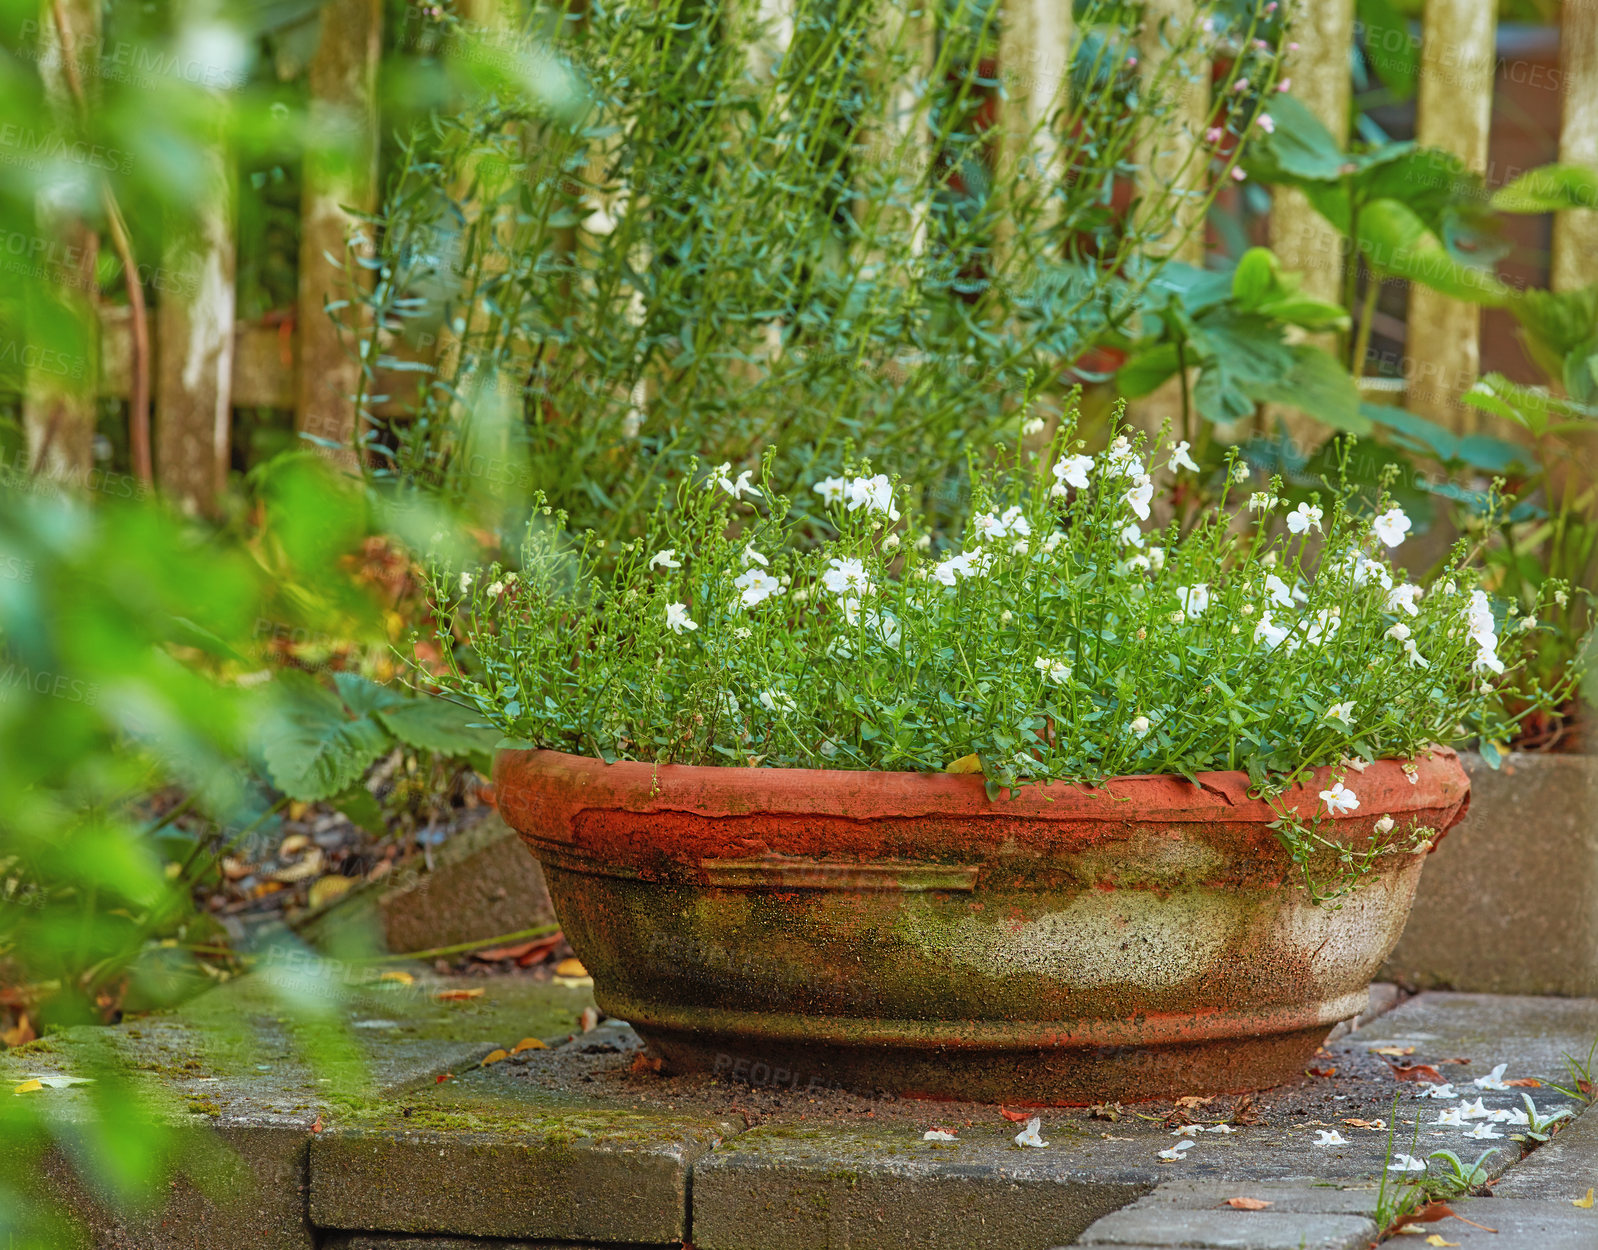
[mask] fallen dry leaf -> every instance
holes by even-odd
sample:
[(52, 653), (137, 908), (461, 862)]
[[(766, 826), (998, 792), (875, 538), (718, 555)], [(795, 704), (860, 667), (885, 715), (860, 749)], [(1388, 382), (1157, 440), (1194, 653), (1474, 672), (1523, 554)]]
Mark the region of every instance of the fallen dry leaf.
[(506, 960), (514, 960), (521, 966), (525, 967), (537, 962), (556, 948), (562, 940), (562, 934), (558, 932), (542, 938), (512, 945), (474, 952), (472, 958), (484, 962), (498, 962)]
[(1336, 1068), (1332, 1067), (1313, 1067), (1305, 1070), (1310, 1076), (1321, 1078), (1328, 1078), (1336, 1075)]
[(22, 1082), (15, 1086), (13, 1090), (14, 1095), (19, 1095), (33, 1092), (37, 1092), (45, 1088), (44, 1084), (38, 1079), (31, 1079)]
[(1412, 1055), (1415, 1051), (1415, 1047), (1411, 1046), (1405, 1047), (1385, 1046), (1370, 1048), (1369, 1053), (1387, 1056), (1401, 1057)]
[(1176, 1100), (1176, 1106), (1184, 1108), (1195, 1108), (1207, 1106), (1214, 1102), (1216, 1096), (1198, 1096), (1190, 1095), (1181, 1097)]
[(999, 1110), (1001, 1115), (1008, 1121), (1016, 1123), (1023, 1123), (1032, 1117), (1026, 1112), (1018, 1112), (1009, 1110), (1005, 1106), (1000, 1105)]
[(1446, 1240), (1438, 1234), (1431, 1234), (1426, 1239), (1426, 1243), (1436, 1247), (1457, 1247), (1462, 1243), (1454, 1243)]
[(310, 809), (310, 804), (304, 801), (292, 800), (288, 808), (288, 819), (295, 821), (303, 820)]
[(1430, 1083), (1443, 1084), (1442, 1077), (1435, 1067), (1425, 1064), (1412, 1064), (1408, 1065), (1388, 1064), (1396, 1079), (1403, 1081), (1424, 1081)]
[(1446, 1058), (1434, 1060), (1434, 1063), (1442, 1065), (1469, 1065), (1472, 1061), (1469, 1057), (1463, 1058)]
[(1367, 1120), (1355, 1118), (1345, 1118), (1340, 1122), (1346, 1125), (1371, 1130), (1384, 1130), (1388, 1127), (1383, 1119)]
[(415, 979), (414, 975), (409, 972), (400, 970), (383, 971), (378, 980), (394, 982), (403, 985), (409, 985), (414, 983)]
[(1088, 1115), (1090, 1119), (1096, 1119), (1117, 1122), (1123, 1117), (1123, 1111), (1119, 1103), (1101, 1103), (1092, 1105), (1088, 1108)]
[(1423, 1234), (1427, 1231), (1423, 1225), (1411, 1223), (1407, 1223), (1400, 1226), (1396, 1231), (1400, 1234), (1411, 1235)]
[(663, 1059), (659, 1057), (648, 1056), (639, 1051), (634, 1057), (630, 1066), (630, 1071), (634, 1073), (642, 1073), (646, 1072), (659, 1073), (663, 1065)]
[(1537, 1078), (1515, 1078), (1504, 1082), (1508, 1087), (1529, 1088), (1540, 1088), (1542, 1084)]
[(308, 893), (307, 904), (312, 909), (317, 909), (328, 905), (347, 894), (354, 884), (354, 879), (340, 874), (331, 874), (322, 877), (313, 883)]
[(223, 873), (228, 880), (237, 881), (250, 874), (252, 866), (247, 862), (231, 856), (223, 856), (220, 865)]
[(275, 882), (283, 884), (294, 884), (321, 875), (324, 857), (321, 848), (312, 846), (299, 862), (271, 874), (271, 879)]
[(450, 989), (438, 992), (434, 995), (435, 999), (442, 1001), (463, 1001), (481, 997), (485, 992), (485, 988), (475, 988), (471, 989)]
[(1232, 1112), (1228, 1122), (1236, 1125), (1249, 1126), (1261, 1123), (1261, 1117), (1254, 1107), (1253, 1102), (1253, 1096), (1245, 1093), (1237, 1098), (1234, 1103)]
[(445, 1072), (436, 1076), (435, 1083), (443, 1083), (452, 1079), (454, 1074)]
[(1233, 1197), (1225, 1200), (1225, 1204), (1238, 1210), (1262, 1210), (1271, 1206), (1273, 1202), (1247, 1197)]
[(981, 774), (983, 770), (982, 763), (979, 755), (974, 753), (958, 758), (947, 765), (944, 771), (950, 774), (964, 775), (971, 774)]
[(1584, 1209), (1593, 1209), (1595, 1190), (1590, 1187), (1584, 1198), (1571, 1200), (1573, 1206)]
[(1446, 1218), (1452, 1218), (1485, 1231), (1496, 1233), (1497, 1230), (1461, 1216), (1445, 1203), (1434, 1201), (1409, 1216), (1410, 1220), (1422, 1223), (1434, 1222)]
[(319, 1114), (309, 1129), (313, 1133), (319, 1133), (323, 1131), (323, 1123)]
[(496, 1048), (483, 1058), (481, 1062), (481, 1066), (488, 1066), (502, 1061), (510, 1056), (510, 1052), (502, 1048)]
[(583, 1009), (579, 1017), (580, 1028), (583, 1033), (593, 1031), (600, 1024), (601, 1014), (596, 1007), (591, 1006)]
[(578, 978), (587, 977), (589, 974), (582, 962), (574, 957), (569, 957), (558, 962), (554, 969), (554, 974), (563, 977)]
[(278, 850), (278, 857), (284, 858), (296, 855), (311, 845), (311, 839), (302, 832), (285, 837)]
[(547, 1045), (541, 1039), (534, 1037), (525, 1037), (516, 1043), (510, 1053), (514, 1055), (528, 1050), (547, 1049)]
[(23, 1012), (19, 1017), (16, 1025), (12, 1028), (0, 1031), (0, 1040), (6, 1047), (15, 1047), (23, 1045), (37, 1039), (37, 1034), (31, 1024), (27, 1014)]

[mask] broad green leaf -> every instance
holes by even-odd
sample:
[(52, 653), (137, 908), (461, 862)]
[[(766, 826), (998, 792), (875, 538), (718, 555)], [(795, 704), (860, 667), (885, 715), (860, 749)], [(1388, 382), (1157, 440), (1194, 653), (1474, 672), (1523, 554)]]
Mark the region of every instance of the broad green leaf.
[(1238, 262), (1232, 277), (1232, 296), (1245, 310), (1252, 311), (1277, 288), (1278, 261), (1274, 254), (1269, 248), (1255, 247), (1249, 249)]
[(1257, 306), (1255, 311), (1269, 318), (1310, 330), (1345, 329), (1351, 324), (1349, 314), (1342, 306), (1295, 294), (1269, 299)]
[(1362, 415), (1358, 390), (1353, 378), (1342, 364), (1324, 350), (1308, 344), (1297, 344), (1289, 347), (1292, 363), (1290, 370), (1280, 381), (1269, 385), (1249, 388), (1257, 399), (1293, 407), (1335, 429), (1357, 434), (1368, 434), (1372, 428), (1369, 418)]
[(333, 807), (345, 815), (357, 826), (376, 836), (386, 836), (388, 829), (380, 805), (365, 785), (359, 782), (328, 800)]
[(1377, 271), (1421, 283), (1457, 299), (1493, 306), (1505, 304), (1511, 291), (1490, 272), (1461, 265), (1408, 206), (1394, 199), (1379, 199), (1365, 206), (1358, 218), (1359, 245), (1367, 262)]
[(380, 685), (356, 673), (341, 671), (333, 675), (334, 684), (341, 699), (352, 712), (359, 714), (376, 712), (409, 702), (408, 696), (391, 688)]
[(1598, 171), (1581, 166), (1556, 163), (1532, 169), (1497, 191), (1490, 199), (1490, 208), (1507, 213), (1535, 213), (1554, 212), (1569, 209), (1598, 209)]
[(352, 718), (338, 698), (313, 680), (297, 673), (292, 680), (283, 681), (279, 700), (267, 716), (261, 731), (261, 751), (274, 784), (287, 795), (305, 801), (320, 800), (350, 788), (391, 744), (389, 733), (370, 713)]
[(1269, 110), (1276, 127), (1264, 145), (1273, 164), (1283, 173), (1294, 179), (1332, 182), (1339, 178), (1347, 159), (1329, 130), (1303, 103), (1290, 95), (1278, 95), (1271, 104)]
[(497, 730), (481, 727), (482, 714), (437, 698), (422, 695), (379, 710), (378, 715), (396, 737), (413, 747), (454, 756), (488, 755), (493, 751), (501, 736)]
[(1178, 356), (1176, 344), (1163, 341), (1148, 350), (1130, 358), (1115, 375), (1117, 391), (1127, 398), (1138, 398), (1151, 393), (1177, 372)]

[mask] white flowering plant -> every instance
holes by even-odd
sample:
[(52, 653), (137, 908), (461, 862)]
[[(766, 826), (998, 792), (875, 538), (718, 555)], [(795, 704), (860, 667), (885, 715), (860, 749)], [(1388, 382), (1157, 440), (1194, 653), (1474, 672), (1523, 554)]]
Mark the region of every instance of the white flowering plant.
[[(1412, 761), (1431, 744), (1508, 735), (1507, 694), (1522, 714), (1567, 692), (1529, 688), (1519, 666), (1536, 617), (1492, 602), (1462, 541), (1425, 582), (1397, 568), (1411, 523), (1385, 494), (1368, 508), (1339, 480), (1290, 511), (1235, 458), (1199, 508), (1187, 444), (1122, 431), (1098, 454), (1088, 454), (1068, 417), (1050, 447), (977, 472), (963, 533), (932, 533), (918, 522), (918, 490), (861, 465), (810, 485), (831, 525), (819, 536), (792, 518), (788, 499), (760, 485), (773, 475), (770, 455), (757, 470), (700, 469), (659, 500), (642, 536), (621, 544), (567, 531), (562, 513), (540, 508), (517, 569), (441, 570), (434, 585), (448, 671), (437, 677), (513, 741), (606, 759), (795, 768), (982, 771), (992, 793), (1047, 779), (1094, 784), (1116, 775), (1245, 770), (1262, 793), (1275, 795), (1318, 765), (1340, 766), (1322, 798), (1329, 816), (1358, 809), (1356, 769), (1378, 758)], [(1311, 845), (1314, 831), (1291, 826), (1286, 840)]]

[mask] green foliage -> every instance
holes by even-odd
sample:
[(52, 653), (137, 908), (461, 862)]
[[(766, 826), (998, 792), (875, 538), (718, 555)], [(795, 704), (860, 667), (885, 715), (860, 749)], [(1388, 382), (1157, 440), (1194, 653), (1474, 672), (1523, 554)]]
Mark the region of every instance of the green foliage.
[[(379, 221), (365, 403), (382, 367), (406, 366), (405, 341), (440, 334), (449, 346), (411, 413), (375, 424), (370, 447), (386, 473), (458, 496), (486, 484), (514, 511), (535, 483), (582, 524), (619, 538), (636, 531), (658, 484), (680, 479), (695, 456), (751, 466), (765, 446), (780, 448), (779, 471), (809, 514), (807, 484), (836, 472), (852, 446), (883, 468), (938, 482), (963, 476), (968, 451), (992, 446), (1028, 377), (1057, 400), (1061, 367), (1119, 331), (1178, 240), (1172, 172), (1140, 170), (1137, 157), (1169, 123), (1184, 64), (1219, 38), (1196, 24), (1165, 31), (1174, 53), (1156, 76), (1139, 73), (1119, 6), (1083, 5), (1064, 91), (1034, 127), (980, 107), (997, 88), (980, 70), (999, 10), (961, 0), (928, 12), (935, 46), (902, 8), (877, 0), (798, 4), (786, 36), (749, 0), (599, 9), (534, 31), (529, 50), (558, 68), (563, 104), (510, 82), (411, 141)], [(1237, 102), (1223, 124), (1242, 135), (1274, 82), (1281, 25), (1256, 5), (1235, 32), (1243, 48), (1216, 91)], [(1010, 150), (1042, 151), (1045, 127), (1059, 148), (1057, 177)], [(449, 44), (469, 51), (470, 31), (445, 29)], [(1012, 95), (1033, 75), (1055, 69), (1021, 65)], [(1140, 192), (1130, 212), (1124, 202), (1134, 176)], [(1223, 179), (1236, 155), (1217, 161)]]
[[(1155, 506), (1142, 444), (1119, 439), (1096, 459), (1079, 455), (1069, 423), (1049, 459), (997, 475), (979, 474), (961, 540), (908, 513), (919, 493), (856, 465), (859, 477), (817, 484), (837, 536), (813, 551), (791, 546), (796, 516), (789, 500), (722, 466), (659, 504), (642, 539), (621, 545), (567, 530), (564, 516), (539, 513), (516, 571), (441, 569), (435, 583), (441, 637), (470, 640), (449, 684), (511, 739), (609, 759), (934, 771), (973, 753), (995, 783), (1241, 769), (1272, 794), (1307, 769), (1352, 759), (1411, 758), (1471, 718), (1501, 736), (1500, 698), (1511, 693), (1539, 705), (1564, 690), (1519, 689), (1515, 658), (1535, 623), (1512, 612), (1496, 623), (1461, 544), (1429, 589), (1405, 588), (1378, 552), (1408, 522), (1379, 497), (1380, 525), (1349, 505), (1350, 488), (1328, 478), (1318, 504), (1303, 503), (1281, 531), (1275, 485), (1250, 497), (1246, 511), (1227, 501), (1241, 467), (1229, 462), (1220, 503), (1146, 532), (1138, 521)], [(1149, 450), (1151, 472), (1179, 472), (1186, 445)]]

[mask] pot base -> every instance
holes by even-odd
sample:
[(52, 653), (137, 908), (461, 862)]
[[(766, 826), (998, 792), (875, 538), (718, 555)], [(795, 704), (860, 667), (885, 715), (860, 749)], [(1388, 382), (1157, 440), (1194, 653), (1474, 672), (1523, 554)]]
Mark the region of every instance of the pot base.
[(1185, 1044), (1005, 1049), (936, 1047), (915, 1049), (888, 1045), (770, 1044), (743, 1036), (694, 1033), (635, 1024), (636, 1031), (672, 1071), (711, 1073), (755, 1087), (813, 1093), (840, 1090), (860, 1095), (1047, 1106), (1086, 1106), (1107, 1102), (1137, 1102), (1186, 1095), (1237, 1094), (1283, 1084), (1298, 1078), (1328, 1033), (1327, 1025), (1246, 1039), (1219, 1039)]

